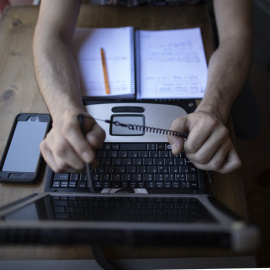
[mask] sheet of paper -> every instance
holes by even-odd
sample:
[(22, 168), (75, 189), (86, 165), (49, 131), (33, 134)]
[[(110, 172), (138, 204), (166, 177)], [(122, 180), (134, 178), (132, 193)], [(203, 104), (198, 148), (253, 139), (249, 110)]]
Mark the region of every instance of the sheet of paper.
[(75, 32), (73, 43), (73, 49), (78, 65), (80, 74), (82, 95), (85, 96), (97, 97), (108, 96), (105, 92), (105, 87), (100, 49), (103, 48), (105, 53), (110, 89), (110, 96), (123, 95), (132, 95), (135, 91), (132, 86), (133, 86), (132, 69), (134, 69), (134, 63), (131, 57), (133, 55), (133, 48), (131, 45), (131, 38), (133, 34), (133, 27), (124, 27), (122, 28), (97, 28), (93, 29), (85, 28), (77, 28)]
[(147, 99), (152, 98), (202, 98), (206, 87), (207, 77), (207, 66), (201, 34), (200, 28), (193, 28), (191, 29), (153, 31), (147, 31), (141, 30), (139, 34), (140, 36), (140, 60), (141, 64), (140, 69), (140, 92), (137, 93), (137, 98)]

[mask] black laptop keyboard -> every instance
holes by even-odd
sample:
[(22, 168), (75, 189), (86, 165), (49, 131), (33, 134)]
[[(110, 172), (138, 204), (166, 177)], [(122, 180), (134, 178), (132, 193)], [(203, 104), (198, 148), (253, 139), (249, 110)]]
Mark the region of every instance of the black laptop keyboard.
[[(112, 188), (135, 188), (158, 189), (199, 189), (198, 171), (190, 161), (186, 157), (184, 152), (179, 155), (173, 155), (168, 143), (105, 143), (97, 152), (97, 157), (99, 164), (97, 168), (91, 171), (92, 179), (95, 189)], [(53, 175), (52, 189), (85, 189), (89, 190), (87, 184), (87, 173), (58, 173)]]
[(124, 221), (157, 222), (193, 222), (200, 219), (210, 218), (205, 210), (196, 198), (183, 198), (147, 197), (143, 198), (143, 197), (136, 198), (119, 196), (119, 197), (108, 196), (104, 197), (62, 196), (53, 196), (53, 203), (55, 219), (58, 220), (83, 220), (106, 221)]

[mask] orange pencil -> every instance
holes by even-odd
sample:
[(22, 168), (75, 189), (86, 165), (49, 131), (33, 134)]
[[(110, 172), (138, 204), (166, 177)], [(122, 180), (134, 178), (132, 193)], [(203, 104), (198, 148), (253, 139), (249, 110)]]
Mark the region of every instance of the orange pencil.
[(104, 50), (101, 47), (101, 55), (102, 63), (103, 73), (105, 85), (106, 94), (110, 94), (110, 89), (108, 75), (106, 63)]

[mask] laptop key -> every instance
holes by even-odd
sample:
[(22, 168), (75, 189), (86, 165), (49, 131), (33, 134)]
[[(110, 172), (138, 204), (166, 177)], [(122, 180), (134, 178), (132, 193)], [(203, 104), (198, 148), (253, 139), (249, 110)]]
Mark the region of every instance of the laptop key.
[(158, 142), (157, 146), (157, 150), (166, 150), (166, 145), (162, 143), (159, 144)]
[(148, 181), (152, 182), (154, 180), (153, 175), (154, 174), (143, 174), (143, 181)]
[(163, 181), (164, 179), (164, 174), (154, 174), (154, 181)]
[(156, 144), (154, 143), (149, 143), (151, 144), (147, 144), (147, 150), (151, 151), (158, 150), (156, 148)]
[(78, 182), (73, 181), (71, 182), (69, 182), (68, 187), (73, 188), (75, 188), (77, 183)]
[(162, 182), (156, 182), (156, 188), (163, 188), (164, 187), (164, 183)]
[(196, 182), (192, 183), (189, 185), (193, 188), (197, 188), (196, 189), (198, 188), (198, 183)]
[(137, 158), (138, 156), (138, 151), (129, 151), (128, 154), (129, 157), (132, 158)]
[(52, 185), (53, 188), (59, 188), (60, 186), (60, 181), (54, 181)]
[(69, 187), (68, 186), (68, 181), (61, 181), (60, 187), (63, 188)]
[(136, 166), (127, 166), (127, 173), (136, 173), (137, 169)]
[(113, 181), (120, 181), (121, 179), (121, 174), (112, 174), (111, 179)]
[(137, 187), (136, 182), (130, 182), (129, 185), (130, 188), (136, 188)]
[(124, 181), (125, 182), (121, 182), (121, 187), (124, 188), (128, 188), (128, 182)]
[(159, 151), (159, 157), (164, 158), (168, 158), (169, 156), (169, 152), (167, 151)]
[(106, 181), (104, 182), (103, 183), (103, 188), (110, 188), (111, 187), (111, 183)]
[(132, 174), (132, 181), (142, 181), (142, 174), (140, 174), (134, 173), (136, 174)]
[(115, 181), (111, 183), (111, 188), (121, 188), (121, 184), (120, 181), (115, 182), (117, 181)]
[(112, 144), (111, 146), (111, 150), (115, 150), (118, 151), (120, 149), (120, 145), (118, 144)]
[(188, 182), (182, 182), (182, 188), (190, 188), (190, 183)]
[(131, 181), (131, 174), (122, 174), (122, 181)]
[(179, 188), (180, 187), (179, 182), (172, 182), (172, 188)]
[(145, 174), (147, 171), (147, 166), (138, 166), (137, 168), (137, 172), (140, 173)]
[(122, 165), (124, 165), (128, 166), (132, 165), (132, 159), (130, 158), (124, 158), (126, 159), (122, 159)]
[(135, 150), (140, 151), (138, 150), (144, 151), (142, 150), (147, 150), (147, 145), (145, 144), (139, 144), (133, 143), (131, 144), (121, 144), (120, 146), (120, 150), (131, 150), (129, 151)]
[(165, 188), (171, 188), (172, 187), (171, 182), (165, 182), (164, 185)]
[(82, 173), (80, 176), (80, 181), (87, 181), (88, 177), (87, 179), (87, 174), (86, 173)]
[(147, 188), (155, 188), (155, 182), (148, 182), (147, 184)]
[(189, 166), (179, 166), (180, 172), (180, 173), (184, 173), (188, 174), (189, 172)]
[(70, 180), (73, 181), (78, 181), (79, 179), (79, 174), (77, 173), (72, 173), (70, 176)]
[(127, 158), (128, 156), (128, 151), (119, 151), (118, 156), (120, 158)]
[(195, 174), (187, 174), (186, 179), (187, 177), (187, 181), (197, 181), (197, 175)]
[(65, 181), (69, 180), (69, 176), (71, 176), (67, 173), (56, 173), (54, 176), (54, 180), (64, 181), (67, 180)]
[(145, 183), (143, 182), (138, 182), (137, 185), (138, 188), (145, 188)]
[(95, 188), (102, 188), (102, 182), (98, 181), (95, 181), (94, 184)]
[(82, 181), (78, 183), (78, 186), (79, 188), (83, 188), (87, 187), (87, 182), (86, 181)]

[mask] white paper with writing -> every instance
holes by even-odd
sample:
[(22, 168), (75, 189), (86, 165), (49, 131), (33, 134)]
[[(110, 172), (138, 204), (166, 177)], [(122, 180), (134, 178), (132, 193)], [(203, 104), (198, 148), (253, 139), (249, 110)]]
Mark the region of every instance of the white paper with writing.
[(201, 35), (200, 28), (193, 28), (191, 29), (153, 31), (140, 31), (140, 60), (141, 64), (140, 69), (140, 91), (137, 92), (137, 98), (147, 99), (154, 98), (202, 98), (206, 87), (207, 77), (207, 66), (202, 39)]

